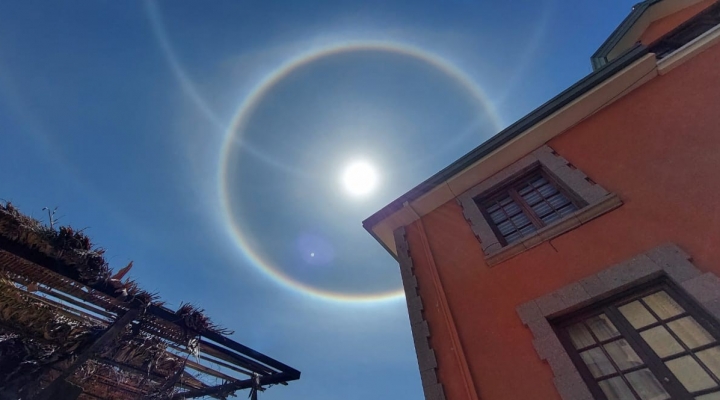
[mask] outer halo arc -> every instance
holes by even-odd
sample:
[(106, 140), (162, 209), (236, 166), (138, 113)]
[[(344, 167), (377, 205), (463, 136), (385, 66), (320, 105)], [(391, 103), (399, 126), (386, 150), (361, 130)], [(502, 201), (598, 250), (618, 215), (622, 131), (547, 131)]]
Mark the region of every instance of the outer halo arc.
[(387, 291), (363, 294), (354, 294), (321, 289), (295, 280), (263, 257), (253, 249), (232, 210), (229, 199), (228, 190), (227, 171), (232, 145), (242, 134), (245, 125), (260, 101), (268, 91), (294, 71), (317, 60), (339, 54), (363, 51), (373, 51), (404, 55), (426, 63), (445, 73), (463, 86), (478, 103), (482, 112), (487, 113), (497, 131), (502, 125), (500, 118), (482, 90), (473, 80), (455, 66), (437, 55), (410, 45), (389, 42), (367, 41), (354, 41), (322, 47), (309, 51), (287, 61), (265, 76), (249, 93), (241, 103), (225, 133), (220, 153), (218, 168), (218, 196), (227, 230), (247, 260), (261, 271), (282, 285), (302, 294), (319, 299), (347, 303), (372, 303), (392, 301), (404, 298), (403, 288)]

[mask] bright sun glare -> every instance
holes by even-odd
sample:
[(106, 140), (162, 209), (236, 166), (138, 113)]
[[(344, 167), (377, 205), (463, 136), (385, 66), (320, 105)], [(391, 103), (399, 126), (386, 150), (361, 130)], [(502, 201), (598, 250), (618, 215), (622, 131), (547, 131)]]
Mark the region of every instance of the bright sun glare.
[(378, 178), (375, 168), (369, 163), (362, 161), (358, 161), (348, 165), (345, 169), (342, 175), (342, 181), (344, 186), (348, 193), (358, 196), (366, 195), (372, 192), (375, 188), (377, 186)]

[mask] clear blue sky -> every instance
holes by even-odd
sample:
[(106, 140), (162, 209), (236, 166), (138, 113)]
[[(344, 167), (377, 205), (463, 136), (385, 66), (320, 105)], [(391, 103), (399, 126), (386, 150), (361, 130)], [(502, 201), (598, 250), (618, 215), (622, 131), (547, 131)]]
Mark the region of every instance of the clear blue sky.
[[(489, 108), (477, 101), (465, 83), (420, 59), (386, 51), (352, 51), (322, 58), (291, 71), (261, 97), (230, 145), (226, 181), (230, 214), (224, 212), (218, 195), (220, 150), (230, 122), (251, 89), (285, 62), (305, 52), (362, 41), (416, 47), (461, 70), (485, 94), (501, 126), (508, 125), (591, 71), (589, 56), (630, 10), (633, 0), (611, 2), (550, 0), (505, 2), (489, 1), (171, 1), (161, 2), (78, 0), (68, 3), (25, 0), (0, 3), (0, 196), (40, 219), (42, 206), (59, 206), (60, 222), (86, 229), (95, 242), (108, 249), (109, 262), (118, 269), (134, 259), (133, 277), (151, 291), (158, 291), (173, 307), (186, 300), (203, 306), (218, 323), (235, 331), (235, 339), (303, 371), (301, 380), (260, 395), (266, 399), (354, 400), (371, 398), (420, 399), (422, 395), (404, 299), (349, 302), (313, 295), (273, 279), (248, 253), (248, 249), (293, 281), (319, 291), (364, 296), (401, 287), (397, 263), (361, 228), (361, 220), (496, 133)], [(368, 159), (381, 175), (380, 189), (366, 198), (353, 198), (341, 190), (338, 173), (354, 158)], [(234, 224), (248, 240), (244, 248), (230, 233)]]

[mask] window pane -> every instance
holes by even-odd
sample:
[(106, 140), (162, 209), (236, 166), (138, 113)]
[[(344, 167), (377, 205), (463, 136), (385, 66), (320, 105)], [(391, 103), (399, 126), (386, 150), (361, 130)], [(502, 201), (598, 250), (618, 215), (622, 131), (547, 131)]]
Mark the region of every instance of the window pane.
[(548, 225), (555, 221), (560, 219), (562, 217), (559, 215), (553, 211), (553, 212), (541, 218), (544, 224)]
[(523, 213), (522, 212), (511, 218), (511, 219), (515, 226), (520, 227), (526, 225), (530, 223), (530, 221), (527, 216)]
[(507, 243), (512, 243), (521, 238), (521, 236), (519, 233), (515, 232), (514, 233), (507, 235), (503, 235)]
[(720, 347), (714, 347), (697, 353), (697, 355), (700, 359), (713, 373), (716, 377), (720, 378)]
[(608, 343), (603, 346), (607, 352), (620, 369), (623, 370), (642, 365), (643, 362), (633, 349), (630, 346), (625, 339), (621, 339)]
[(567, 330), (575, 348), (578, 349), (586, 347), (591, 345), (595, 343), (595, 342), (591, 335), (583, 323), (579, 323), (568, 327)]
[(548, 199), (548, 202), (552, 205), (554, 209), (558, 209), (566, 205), (570, 201), (561, 193), (559, 193), (554, 196)]
[(502, 206), (506, 205), (512, 202), (512, 198), (508, 195), (507, 196), (502, 198), (498, 200), (498, 203)]
[(541, 201), (542, 201), (542, 198), (536, 191), (532, 191), (522, 196), (525, 201), (531, 206), (536, 204)]
[(610, 379), (599, 382), (599, 386), (605, 394), (609, 400), (632, 400), (636, 399), (623, 380), (619, 377), (615, 377)]
[(532, 181), (532, 185), (536, 187), (539, 187), (544, 185), (548, 183), (546, 179), (544, 177), (540, 176), (538, 178)]
[(498, 230), (502, 233), (500, 234), (506, 235), (515, 231), (516, 229), (514, 225), (509, 221), (507, 221), (497, 225)]
[(549, 184), (537, 188), (538, 192), (545, 198), (548, 198), (558, 193), (558, 190), (553, 186)]
[(691, 317), (685, 317), (678, 320), (668, 323), (668, 327), (691, 349), (713, 342), (712, 336)]
[(536, 214), (542, 219), (548, 215), (554, 213), (553, 209), (546, 203), (545, 202), (541, 202), (531, 207)]
[(660, 357), (664, 357), (684, 351), (682, 347), (671, 335), (664, 326), (659, 326), (643, 332), (642, 331), (641, 336)]
[(519, 229), (519, 232), (524, 236), (526, 236), (533, 232), (534, 232), (538, 229), (531, 223), (529, 223), (529, 224)]
[(590, 318), (585, 321), (586, 323), (600, 341), (604, 341), (620, 335), (613, 323), (611, 322), (605, 314), (601, 314)]
[(604, 376), (616, 372), (613, 366), (599, 348), (594, 348), (580, 353), (583, 360), (588, 367), (593, 376), (598, 377)]
[(487, 207), (486, 210), (487, 212), (491, 214), (499, 210), (500, 206), (496, 203), (493, 203)]
[(660, 291), (644, 298), (643, 299), (650, 308), (662, 319), (667, 319), (684, 312), (684, 309), (680, 306), (664, 291)]
[(715, 386), (715, 382), (711, 378), (691, 356), (685, 356), (680, 358), (669, 361), (665, 363), (672, 372), (685, 387), (688, 391), (693, 392), (704, 389), (710, 388)]
[(513, 216), (519, 213), (521, 213), (521, 209), (520, 208), (515, 202), (513, 202), (509, 204), (504, 206), (503, 208), (507, 214), (509, 216)]
[(562, 208), (558, 210), (561, 216), (565, 216), (570, 214), (577, 210), (577, 209), (573, 203), (569, 203), (569, 204)]
[(507, 218), (505, 213), (501, 210), (490, 211), (490, 209), (486, 210), (489, 214), (492, 221), (496, 224), (497, 224), (506, 220)]
[(519, 189), (518, 188), (518, 193), (522, 196), (528, 193), (533, 190), (534, 190), (532, 186), (528, 184), (523, 186)]
[(714, 392), (716, 393), (712, 393), (696, 397), (695, 396), (695, 400), (720, 400), (720, 392)]
[(632, 372), (626, 375), (626, 378), (634, 389), (640, 396), (642, 400), (662, 400), (671, 398), (669, 395), (664, 389), (660, 383), (648, 369), (643, 369), (641, 370)]
[(649, 325), (657, 321), (643, 305), (638, 301), (634, 301), (623, 306), (619, 307), (619, 309), (626, 319), (631, 323), (634, 328), (641, 328), (645, 326)]

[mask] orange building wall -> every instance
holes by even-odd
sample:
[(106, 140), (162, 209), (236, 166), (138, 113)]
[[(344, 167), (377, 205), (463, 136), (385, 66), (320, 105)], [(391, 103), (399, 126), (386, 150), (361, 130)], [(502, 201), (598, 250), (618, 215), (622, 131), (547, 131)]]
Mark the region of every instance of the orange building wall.
[(645, 45), (650, 45), (658, 39), (671, 31), (676, 27), (688, 20), (703, 10), (717, 1), (718, 0), (706, 0), (686, 8), (676, 13), (667, 16), (651, 23), (640, 38), (640, 42)]
[[(518, 305), (574, 282), (663, 243), (674, 242), (690, 254), (699, 269), (720, 274), (720, 89), (720, 45), (716, 45), (663, 76), (658, 77), (551, 141), (549, 145), (608, 191), (617, 193), (624, 202), (622, 206), (588, 223), (493, 267), (486, 266), (480, 246), (456, 203), (451, 201), (422, 218), (429, 243), (477, 392), (482, 400), (531, 399), (559, 399), (549, 366), (538, 358), (532, 345), (532, 333), (523, 326), (515, 310)], [(439, 379), (449, 400), (467, 399), (448, 337), (450, 331), (436, 296), (419, 234), (421, 226), (416, 222), (405, 228), (431, 333), (431, 344), (437, 354)]]

